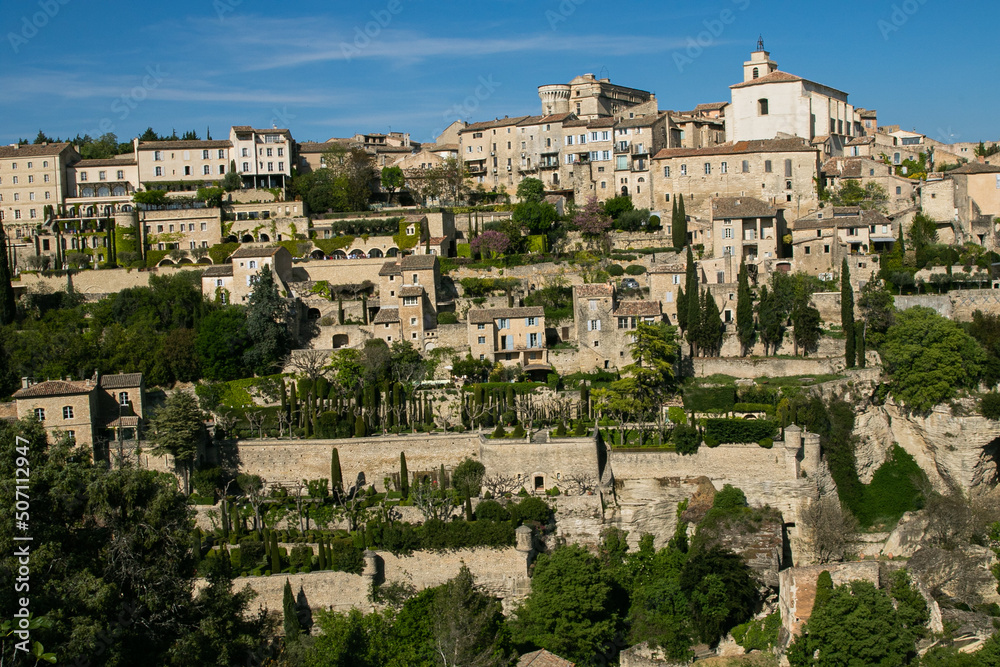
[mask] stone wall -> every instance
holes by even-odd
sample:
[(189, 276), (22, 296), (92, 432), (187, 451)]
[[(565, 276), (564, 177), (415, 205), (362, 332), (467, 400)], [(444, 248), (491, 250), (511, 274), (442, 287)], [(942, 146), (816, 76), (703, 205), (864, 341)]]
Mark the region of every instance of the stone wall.
[(987, 314), (1000, 314), (1000, 290), (988, 289), (975, 289), (973, 290), (955, 290), (943, 295), (926, 294), (894, 297), (896, 309), (903, 310), (916, 306), (932, 308), (942, 316), (961, 321), (971, 321), (972, 315), (976, 310), (980, 310)]
[(843, 356), (822, 358), (818, 357), (791, 358), (757, 357), (742, 358), (738, 357), (713, 357), (709, 358), (699, 357), (693, 359), (694, 370), (696, 377), (705, 377), (717, 374), (722, 374), (740, 378), (800, 376), (835, 374), (843, 372), (847, 366)]
[(69, 279), (75, 291), (84, 294), (102, 295), (115, 293), (128, 288), (148, 286), (150, 275), (171, 276), (183, 271), (201, 271), (204, 267), (196, 268), (189, 266), (185, 267), (160, 267), (152, 269), (111, 269), (74, 272), (70, 279), (66, 276), (45, 276), (30, 273), (22, 274), (20, 284), (32, 291), (40, 289), (53, 291), (66, 291)]
[(313, 260), (298, 263), (293, 266), (293, 272), (294, 280), (328, 281), (331, 285), (357, 284), (367, 280), (378, 286), (379, 280), (378, 273), (387, 260), (383, 258), (369, 259)]
[[(842, 357), (845, 353), (845, 340), (822, 336), (815, 351), (810, 352), (809, 358), (817, 358)], [(723, 344), (720, 350), (720, 357), (742, 358), (742, 347), (738, 339), (735, 328), (735, 323), (727, 324), (723, 340)], [(794, 329), (790, 326), (786, 331), (782, 342), (776, 349), (771, 351), (771, 355), (793, 355), (795, 351), (793, 340)], [(763, 343), (758, 340), (750, 351), (751, 356), (766, 357)], [(839, 314), (837, 319), (839, 323)]]
[[(502, 599), (507, 610), (530, 591), (526, 556), (512, 547), (504, 549), (464, 549), (445, 552), (417, 552), (410, 556), (396, 556), (389, 552), (377, 551), (385, 583), (407, 583), (420, 590), (442, 584), (457, 575), (463, 564), (469, 568), (478, 584), (488, 592)], [(312, 612), (323, 609), (345, 612), (355, 608), (367, 612), (374, 608), (369, 598), (370, 588), (368, 576), (340, 572), (322, 571), (304, 574), (251, 577), (239, 577), (234, 582), (234, 589), (238, 590), (247, 585), (259, 595), (254, 602), (279, 613), (282, 609), (283, 589), (286, 578), (296, 595), (301, 587)]]
[(530, 493), (537, 485), (537, 478), (541, 477), (541, 488), (548, 489), (557, 486), (565, 488), (564, 478), (569, 475), (592, 475), (596, 484), (602, 471), (598, 455), (599, 449), (594, 438), (557, 438), (545, 443), (527, 443), (519, 441), (483, 439), (481, 447), (481, 461), (486, 467), (487, 473), (500, 472), (515, 476)]
[(800, 633), (802, 625), (810, 618), (815, 597), (817, 579), (820, 573), (825, 570), (829, 571), (835, 586), (844, 584), (856, 580), (865, 580), (879, 587), (880, 581), (879, 563), (874, 561), (837, 563), (802, 567), (789, 568), (779, 573), (779, 605), (783, 627), (793, 637)]

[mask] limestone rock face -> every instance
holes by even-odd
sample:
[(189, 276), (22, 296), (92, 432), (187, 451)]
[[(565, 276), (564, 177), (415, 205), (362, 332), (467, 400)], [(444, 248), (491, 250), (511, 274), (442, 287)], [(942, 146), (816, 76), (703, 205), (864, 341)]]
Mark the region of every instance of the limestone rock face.
[(936, 597), (943, 596), (970, 604), (979, 604), (1000, 603), (1000, 595), (997, 591), (997, 582), (990, 569), (998, 563), (996, 555), (988, 548), (970, 544), (951, 551), (933, 547), (928, 547), (918, 550), (908, 562), (908, 568), (912, 576)]
[(924, 513), (905, 512), (896, 527), (890, 534), (882, 548), (882, 553), (894, 557), (910, 558), (921, 548), (925, 542), (929, 521)]
[(910, 415), (890, 401), (883, 406), (873, 406), (858, 416), (855, 429), (859, 444), (855, 452), (859, 474), (863, 482), (869, 482), (874, 471), (884, 461), (892, 443), (896, 442), (913, 457), (928, 476), (935, 490), (944, 493), (955, 487), (966, 493), (977, 487), (995, 485), (998, 481), (998, 452), (1000, 448), (1000, 424), (977, 415), (960, 416), (953, 414), (949, 405), (939, 405), (927, 416)]

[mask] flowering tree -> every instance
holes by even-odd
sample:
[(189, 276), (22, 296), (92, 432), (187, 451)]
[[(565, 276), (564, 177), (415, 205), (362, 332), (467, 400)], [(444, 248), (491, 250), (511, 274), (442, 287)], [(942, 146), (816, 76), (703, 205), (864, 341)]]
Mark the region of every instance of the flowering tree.
[(494, 259), (506, 252), (510, 246), (510, 240), (507, 235), (495, 230), (486, 230), (470, 242), (472, 251), (479, 252), (482, 256)]
[(597, 199), (593, 197), (588, 200), (584, 207), (574, 217), (573, 221), (584, 237), (589, 240), (594, 240), (605, 234), (611, 225), (611, 220), (610, 216), (606, 215)]

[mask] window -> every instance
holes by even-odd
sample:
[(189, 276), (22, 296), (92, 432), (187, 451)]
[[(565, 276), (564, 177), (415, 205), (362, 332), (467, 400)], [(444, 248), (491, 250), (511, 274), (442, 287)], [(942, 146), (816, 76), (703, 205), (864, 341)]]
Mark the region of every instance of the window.
[(478, 344), (484, 344), (486, 343), (486, 339), (485, 336), (479, 336), (477, 340)]
[(203, 231), (207, 231), (207, 223), (201, 223), (200, 226), (200, 230)]
[(163, 226), (164, 225), (160, 224), (158, 225), (157, 226), (157, 233), (162, 233), (163, 231)]
[(210, 175), (211, 173), (211, 166), (209, 165), (203, 165), (203, 175)]
[(811, 253), (811, 247), (809, 246), (805, 246), (804, 249), (804, 254), (806, 255), (810, 255)]
[(418, 301), (417, 297), (403, 297), (403, 306), (418, 306)]
[[(117, 170), (116, 175), (116, 179), (120, 180), (124, 178), (124, 171), (122, 170)], [(46, 183), (47, 181), (48, 180), (46, 176)]]
[(720, 170), (722, 174), (726, 174), (728, 169), (727, 164), (727, 162), (721, 162), (720, 166)]
[(163, 160), (163, 156), (162, 151), (154, 151), (154, 158), (153, 156), (154, 161), (161, 161)]
[(901, 195), (901, 188), (902, 187), (898, 186), (896, 188), (896, 195)]
[(45, 421), (45, 412), (43, 408), (34, 408), (34, 414), (35, 418), (39, 421)]
[(733, 229), (730, 227), (725, 227), (723, 231), (723, 236), (725, 239), (729, 239), (733, 238)]
[(539, 347), (539, 338), (537, 333), (529, 333), (528, 336), (528, 348), (534, 348)]
[(749, 168), (749, 161), (747, 160), (743, 160), (742, 163), (742, 173), (749, 173), (750, 169)]
[(48, 174), (44, 174), (43, 177), (43, 182), (46, 183), (50, 182), (50, 175)]
[(509, 319), (505, 318), (501, 318), (497, 320), (497, 329), (510, 329), (510, 323)]
[(417, 318), (415, 317), (411, 317), (410, 320), (410, 325), (413, 326), (417, 324)]
[(825, 254), (829, 254), (830, 250), (830, 246), (827, 244), (828, 245), (824, 245), (824, 252)]
[(769, 106), (767, 98), (762, 98), (758, 100), (758, 114), (761, 116), (768, 115), (769, 111)]
[(526, 320), (526, 326), (531, 327), (536, 326), (536, 318), (534, 317), (527, 317)]
[(68, 439), (75, 442), (75, 431), (73, 430), (67, 430), (65, 433)]
[(192, 172), (191, 173), (191, 168), (188, 164), (188, 166), (184, 166), (184, 175), (186, 176), (190, 176)]
[(765, 172), (768, 173), (772, 173), (772, 164), (771, 160), (766, 160), (765, 163)]
[(273, 149), (269, 147), (266, 150), (266, 156), (269, 157), (273, 157)]
[(595, 299), (590, 299), (588, 303), (589, 305), (589, 310), (593, 311), (597, 309), (597, 300)]
[(74, 410), (72, 406), (65, 406), (62, 410), (63, 419), (65, 420), (74, 419)]
[(670, 168), (669, 166), (665, 166), (663, 171), (664, 173), (663, 174), (665, 178), (670, 178)]
[(253, 260), (249, 261), (249, 266), (248, 268), (252, 269), (257, 268), (257, 262)]
[(216, 281), (216, 286), (219, 287), (223, 287), (223, 279), (221, 278), (217, 278)]
[(754, 67), (752, 71), (752, 78), (756, 80), (759, 76), (759, 68), (755, 67)]
[(705, 163), (704, 164), (704, 172), (707, 176), (711, 174), (711, 164), (707, 162)]
[(267, 171), (271, 172), (271, 171), (275, 170), (273, 168), (273, 162), (268, 162), (267, 165)]
[(792, 176), (792, 159), (785, 159), (784, 164), (785, 173), (785, 177), (788, 178)]
[(681, 166), (680, 164), (680, 175), (684, 176), (687, 175), (687, 169), (686, 164), (682, 164)]
[(598, 319), (588, 320), (588, 331), (601, 331), (601, 320)]
[(218, 159), (224, 159), (225, 157), (225, 149), (219, 149), (218, 152)]
[(205, 160), (209, 159), (209, 150), (206, 149), (202, 151), (202, 159), (206, 159)]
[[(80, 173), (80, 181), (85, 183), (88, 179), (87, 174), (87, 172), (83, 171), (81, 172)], [(16, 185), (17, 181), (17, 177), (14, 177), (14, 182)]]
[(248, 157), (249, 155), (248, 149), (247, 148), (243, 148), (242, 150), (241, 157)]

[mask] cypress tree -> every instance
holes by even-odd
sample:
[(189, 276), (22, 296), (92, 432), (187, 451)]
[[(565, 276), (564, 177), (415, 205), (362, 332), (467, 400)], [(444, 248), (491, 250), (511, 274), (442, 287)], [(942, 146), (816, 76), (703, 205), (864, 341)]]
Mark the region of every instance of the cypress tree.
[(328, 569), (328, 565), (326, 557), (326, 553), (324, 545), (324, 538), (321, 534), (318, 541), (318, 551), (319, 569), (324, 570)]
[(338, 314), (337, 316), (338, 320), (338, 324), (343, 325), (345, 320), (345, 315), (343, 305), (342, 297), (338, 295)]
[(283, 379), (280, 384), (281, 389), (280, 394), (280, 410), (281, 414), (287, 414), (288, 410), (288, 399), (286, 386)]
[(362, 298), (363, 320), (363, 325), (368, 325), (369, 323), (368, 311), (367, 302), (367, 295), (363, 293)]
[(857, 366), (861, 368), (866, 368), (866, 342), (864, 334), (865, 330), (865, 321), (856, 321), (855, 326), (856, 352), (857, 358)]
[(675, 249), (683, 248), (686, 245), (681, 235), (682, 230), (678, 220), (678, 209), (677, 198), (675, 197), (672, 204), (671, 221), (671, 225), (672, 243)]
[(834, 587), (831, 575), (829, 571), (823, 570), (819, 575), (816, 582), (813, 609), (813, 611), (817, 611), (829, 601), (834, 591)]
[(286, 643), (295, 641), (301, 632), (301, 629), (295, 605), (295, 599), (288, 579), (286, 578), (283, 594), (283, 623)]
[(425, 413), (425, 425), (429, 427), (433, 428), (434, 424), (433, 409), (433, 400), (430, 398), (428, 398)]
[(443, 491), (448, 488), (447, 478), (444, 464), (443, 463), (440, 465), (439, 476), (439, 488)]
[(400, 456), (400, 491), (403, 498), (405, 499), (409, 497), (409, 480), (407, 467), (405, 453), (401, 451)]
[(271, 531), (271, 549), (270, 547), (271, 570), (272, 574), (280, 573), (281, 569), (281, 562), (276, 531)]
[(192, 533), (192, 549), (194, 557), (198, 560), (201, 560), (202, 546), (202, 534), (199, 527), (195, 527)]
[(361, 438), (367, 436), (366, 424), (362, 415), (358, 414), (355, 420), (354, 432), (354, 436)]
[(697, 329), (700, 322), (699, 317), (700, 308), (697, 269), (692, 250), (688, 244), (686, 255), (686, 266), (684, 291), (685, 321), (685, 330), (693, 355), (694, 349), (692, 331), (697, 335)]
[(686, 337), (689, 344), (691, 357), (695, 356), (697, 348), (702, 336), (703, 295), (698, 291), (696, 286), (695, 291), (688, 293), (687, 297), (687, 326)]
[(676, 317), (676, 323), (682, 334), (687, 330), (687, 297), (683, 287), (679, 287), (676, 302), (676, 308), (677, 312)]
[(331, 488), (335, 494), (339, 494), (343, 487), (342, 471), (339, 456), (339, 452), (337, 448), (333, 448), (331, 456)]
[(292, 382), (291, 384), (289, 400), (289, 418), (290, 427), (294, 427), (298, 410), (298, 404), (296, 383)]
[(265, 559), (270, 561), (271, 555), (271, 543), (270, 538), (271, 534), (271, 530), (265, 528), (262, 534), (263, 543), (265, 551)]
[(474, 520), (473, 508), (472, 507), (471, 498), (467, 496), (465, 500), (465, 509), (466, 521), (470, 522)]
[(851, 277), (847, 257), (842, 260), (841, 281), (841, 311), (842, 329), (846, 334), (845, 359), (847, 368), (854, 368), (856, 364), (856, 351), (854, 305), (853, 290), (851, 284)]
[(688, 236), (688, 230), (683, 194), (679, 195), (678, 212), (678, 225), (681, 231), (680, 239), (682, 240), (682, 245), (689, 245)]
[(704, 353), (717, 355), (723, 341), (723, 326), (719, 309), (713, 295), (707, 289), (703, 294), (701, 322), (699, 326), (700, 346), (704, 349)]
[(752, 347), (755, 334), (755, 327), (752, 295), (749, 287), (748, 272), (745, 262), (741, 262), (738, 281), (738, 295), (736, 317), (736, 327), (741, 346), (741, 355), (745, 356)]
[(234, 537), (239, 538), (241, 533), (240, 528), (240, 523), (237, 508), (235, 503), (230, 503), (230, 524), (232, 533)]
[(8, 254), (8, 246), (6, 235), (2, 229), (0, 229), (0, 259), (0, 325), (7, 325), (12, 323), (15, 319), (16, 311), (14, 292), (11, 282), (11, 267)]

